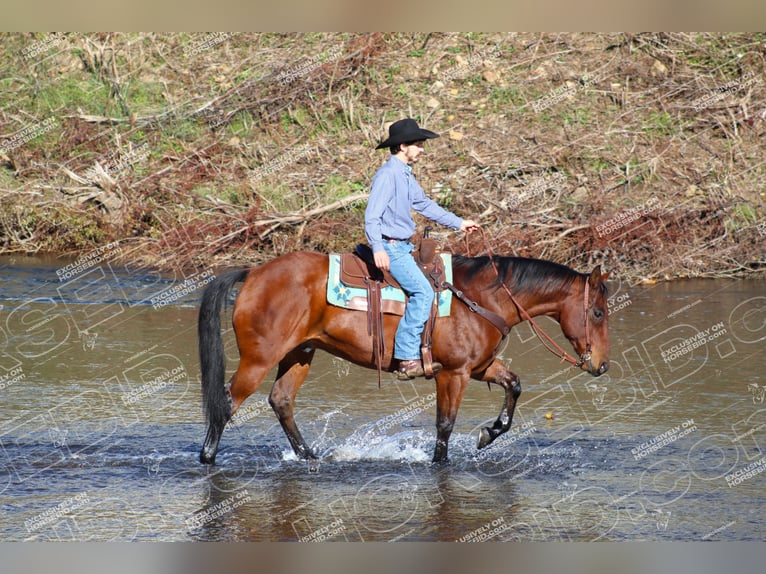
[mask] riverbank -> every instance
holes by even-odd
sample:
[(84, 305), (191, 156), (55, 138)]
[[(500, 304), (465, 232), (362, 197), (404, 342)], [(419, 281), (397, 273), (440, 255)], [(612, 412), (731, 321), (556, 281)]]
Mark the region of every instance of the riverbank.
[[(430, 142), (416, 173), (428, 195), (452, 211), (481, 220), (489, 246), (495, 253), (547, 258), (587, 271), (597, 263), (629, 282), (652, 282), (684, 277), (726, 277), (762, 274), (766, 263), (766, 170), (762, 152), (766, 133), (765, 34), (654, 33), (638, 34), (103, 34), (4, 34), (0, 86), (0, 253), (57, 253), (85, 257), (111, 246), (110, 256), (121, 263), (185, 270), (257, 263), (292, 250), (344, 251), (363, 241), (362, 222), (369, 181), (387, 152), (374, 150), (389, 122), (408, 115), (443, 136)], [(445, 250), (486, 253), (486, 242), (439, 230)]]

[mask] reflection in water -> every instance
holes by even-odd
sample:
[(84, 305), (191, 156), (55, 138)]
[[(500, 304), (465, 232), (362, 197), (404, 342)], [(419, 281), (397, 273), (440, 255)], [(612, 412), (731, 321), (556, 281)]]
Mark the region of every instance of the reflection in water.
[[(766, 300), (762, 281), (694, 281), (643, 288), (615, 287), (611, 309), (612, 353), (609, 372), (598, 379), (564, 366), (541, 348), (527, 326), (517, 328), (500, 354), (522, 380), (523, 389), (511, 431), (486, 450), (476, 451), (479, 428), (495, 420), (503, 395), (480, 384), (469, 384), (453, 436), (450, 465), (430, 465), (434, 444), (434, 386), (426, 381), (377, 383), (377, 374), (320, 353), (297, 399), (296, 420), (321, 459), (311, 464), (296, 460), (267, 402), (268, 383), (247, 401), (224, 434), (216, 468), (205, 468), (196, 461), (205, 429), (202, 419), (196, 353), (196, 291), (156, 309), (150, 302), (184, 278), (144, 277), (104, 264), (61, 283), (56, 276), (57, 263), (0, 260), (5, 279), (0, 297), (0, 397), (0, 492), (3, 496), (0, 537), (6, 540), (449, 540), (763, 540), (760, 513), (766, 493), (766, 445), (763, 344), (766, 339)], [(226, 331), (227, 370), (234, 370), (238, 354), (230, 331)], [(544, 328), (560, 339), (558, 326), (544, 319)]]

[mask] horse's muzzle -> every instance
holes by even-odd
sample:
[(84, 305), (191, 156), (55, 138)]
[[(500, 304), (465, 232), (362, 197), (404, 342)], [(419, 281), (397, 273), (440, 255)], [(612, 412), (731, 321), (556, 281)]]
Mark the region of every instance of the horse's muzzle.
[(609, 364), (608, 360), (604, 360), (601, 364), (597, 370), (593, 369), (591, 371), (594, 376), (599, 376), (607, 372), (608, 368), (609, 368)]
[(595, 377), (597, 377), (607, 372), (609, 364), (608, 360), (603, 360), (597, 368), (590, 358), (589, 358), (581, 364), (581, 367)]

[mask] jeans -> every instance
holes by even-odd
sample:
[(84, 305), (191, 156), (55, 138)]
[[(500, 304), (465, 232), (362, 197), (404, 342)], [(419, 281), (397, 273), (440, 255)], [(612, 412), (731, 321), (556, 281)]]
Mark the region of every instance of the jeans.
[(411, 254), (415, 246), (407, 241), (385, 242), (384, 247), (390, 258), (390, 273), (398, 282), (409, 299), (406, 305), (404, 315), (399, 323), (395, 336), (394, 358), (401, 360), (420, 359), (420, 350), (421, 336), (425, 323), (428, 319), (435, 295), (432, 286), (418, 266)]

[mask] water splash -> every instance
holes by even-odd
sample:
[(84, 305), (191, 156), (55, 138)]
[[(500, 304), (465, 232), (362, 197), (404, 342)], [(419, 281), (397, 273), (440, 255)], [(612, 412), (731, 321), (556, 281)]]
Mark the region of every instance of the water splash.
[(433, 438), (432, 434), (422, 431), (404, 431), (391, 435), (378, 435), (364, 441), (351, 437), (342, 444), (334, 448), (330, 454), (330, 459), (338, 461), (375, 460), (390, 460), (421, 463), (430, 461)]
[[(394, 461), (422, 463), (430, 461), (433, 444), (433, 436), (425, 431), (403, 431), (392, 435), (363, 433), (357, 432), (337, 443), (331, 444), (325, 440), (316, 442), (312, 447), (322, 461), (333, 462), (372, 461)], [(284, 450), (281, 456), (282, 460), (286, 462), (300, 461), (292, 450)]]

